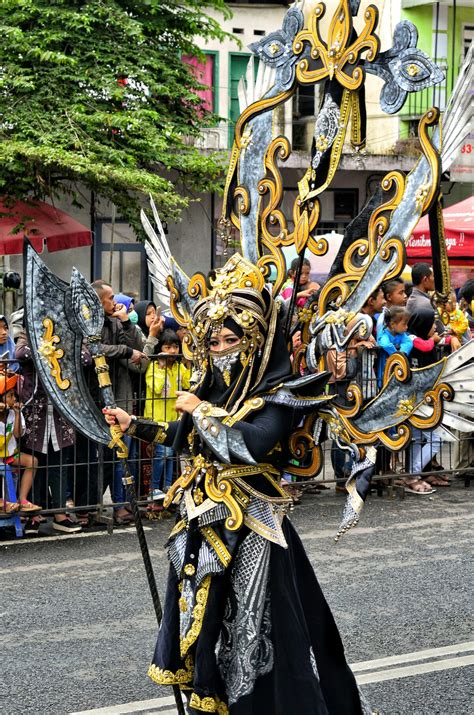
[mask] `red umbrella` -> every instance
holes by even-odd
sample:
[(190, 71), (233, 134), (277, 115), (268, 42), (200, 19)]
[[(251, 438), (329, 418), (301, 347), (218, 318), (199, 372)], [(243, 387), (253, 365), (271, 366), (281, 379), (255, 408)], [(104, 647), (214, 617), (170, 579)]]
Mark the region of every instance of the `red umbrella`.
[[(49, 252), (92, 245), (92, 235), (91, 231), (63, 211), (43, 202), (37, 201), (29, 203), (18, 201), (11, 207), (6, 206), (4, 201), (0, 199), (0, 213), (8, 213), (8, 216), (0, 216), (0, 255), (22, 254), (23, 250), (23, 241), (25, 234), (37, 252), (41, 253), (46, 243)], [(11, 231), (20, 223), (24, 223), (25, 227), (16, 234)]]
[[(443, 210), (443, 215), (448, 259), (472, 259), (474, 252), (474, 198), (473, 196)], [(431, 242), (430, 238), (428, 216), (424, 216), (417, 225), (407, 244), (407, 255), (411, 264), (416, 260), (427, 259), (431, 258)]]

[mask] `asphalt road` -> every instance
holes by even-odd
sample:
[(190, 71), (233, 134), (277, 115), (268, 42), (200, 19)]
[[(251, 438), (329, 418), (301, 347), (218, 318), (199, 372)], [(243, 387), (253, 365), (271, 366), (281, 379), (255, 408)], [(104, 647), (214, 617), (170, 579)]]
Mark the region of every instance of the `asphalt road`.
[[(292, 518), (302, 537), (337, 622), (357, 678), (373, 709), (385, 715), (462, 715), (474, 712), (473, 684), (474, 642), (472, 627), (472, 551), (473, 491), (458, 483), (429, 497), (408, 496), (404, 500), (370, 497), (360, 525), (335, 545), (333, 538), (344, 499), (332, 491), (306, 496)], [(80, 536), (54, 536), (0, 544), (1, 574), (1, 683), (0, 712), (11, 715), (83, 713), (90, 710), (105, 715), (117, 713), (173, 713), (170, 689), (160, 689), (145, 677), (156, 634), (155, 620), (134, 528), (121, 528), (111, 536), (102, 531)], [(155, 523), (146, 531), (161, 591), (167, 568), (163, 547), (170, 525), (169, 520)]]

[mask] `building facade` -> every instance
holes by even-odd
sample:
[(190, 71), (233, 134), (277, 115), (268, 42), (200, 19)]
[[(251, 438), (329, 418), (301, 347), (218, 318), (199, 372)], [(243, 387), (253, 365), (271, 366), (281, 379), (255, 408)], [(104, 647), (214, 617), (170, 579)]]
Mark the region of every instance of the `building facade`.
[[(341, 231), (358, 212), (372, 189), (389, 170), (398, 169), (409, 171), (417, 158), (413, 138), (419, 118), (433, 103), (443, 109), (455, 81), (467, 47), (474, 33), (472, 0), (462, 0), (462, 6), (454, 0), (436, 3), (417, 0), (385, 0), (379, 6), (380, 18), (377, 31), (384, 51), (392, 45), (393, 32), (400, 19), (410, 19), (420, 32), (418, 46), (441, 65), (446, 75), (446, 81), (436, 88), (410, 95), (400, 114), (392, 117), (382, 112), (379, 103), (381, 80), (368, 74), (366, 82), (367, 147), (357, 154), (348, 144), (345, 148), (339, 171), (329, 189), (321, 195), (321, 215), (318, 232)], [(232, 144), (234, 124), (239, 115), (238, 86), (242, 76), (255, 76), (258, 64), (248, 65), (251, 54), (247, 46), (281, 27), (289, 2), (228, 2), (233, 18), (220, 22), (230, 36), (223, 42), (214, 41), (202, 44), (203, 58), (186, 57), (182, 60), (191, 64), (204, 87), (201, 93), (203, 104), (220, 118), (203, 132), (199, 145), (203, 152), (220, 151), (227, 157)], [(101, 277), (111, 282), (116, 290), (133, 292), (142, 299), (152, 297), (152, 287), (148, 279), (144, 249), (129, 226), (114, 215), (112, 206), (96, 198), (91, 215), (91, 197), (85, 193), (81, 210), (65, 201), (59, 206), (88, 226), (93, 216), (94, 245), (92, 249), (78, 249), (56, 254), (45, 254), (45, 260), (56, 273), (68, 280), (72, 264), (76, 265), (89, 280)], [(183, 212), (181, 222), (166, 226), (172, 253), (186, 271), (207, 270), (222, 264), (226, 260), (216, 239), (216, 229), (221, 210), (221, 198), (216, 194), (190, 196), (190, 206)], [(309, 164), (313, 127), (319, 104), (318, 87), (308, 87), (300, 91), (281, 109), (276, 119), (276, 131), (287, 136), (292, 146), (292, 155), (281, 167), (286, 194), (282, 210), (289, 209), (295, 197), (297, 184)], [(450, 187), (448, 205), (469, 195), (470, 185), (460, 183)], [(21, 257), (5, 257), (4, 268), (21, 269)], [(328, 0), (325, 21), (328, 25), (337, 4), (337, 0)], [(304, 7), (305, 14), (315, 6), (316, 0), (306, 0)], [(360, 27), (361, 10), (354, 26)], [(360, 9), (370, 3), (364, 0)]]

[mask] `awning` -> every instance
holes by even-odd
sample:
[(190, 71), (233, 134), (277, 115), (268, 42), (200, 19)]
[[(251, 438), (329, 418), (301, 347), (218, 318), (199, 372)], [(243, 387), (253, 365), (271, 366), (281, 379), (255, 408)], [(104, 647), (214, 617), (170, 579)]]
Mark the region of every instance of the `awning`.
[[(92, 245), (92, 235), (91, 231), (63, 211), (43, 202), (37, 201), (29, 203), (18, 201), (11, 207), (6, 206), (0, 198), (0, 213), (8, 212), (9, 216), (0, 216), (0, 255), (23, 254), (23, 240), (26, 235), (37, 252), (42, 254), (45, 244), (49, 252)], [(11, 233), (17, 224), (25, 222), (25, 227), (17, 233)]]
[[(474, 197), (471, 197), (443, 210), (443, 216), (448, 259), (471, 259), (474, 255)], [(411, 264), (416, 260), (428, 259), (432, 256), (428, 216), (424, 216), (417, 225), (407, 244), (407, 255)]]

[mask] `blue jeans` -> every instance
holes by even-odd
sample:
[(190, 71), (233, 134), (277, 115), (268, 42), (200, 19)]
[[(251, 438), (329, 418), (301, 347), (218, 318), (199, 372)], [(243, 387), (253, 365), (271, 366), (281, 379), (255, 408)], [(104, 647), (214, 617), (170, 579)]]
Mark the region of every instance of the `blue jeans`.
[(423, 431), (413, 427), (412, 431), (413, 441), (411, 447), (410, 472), (415, 473), (421, 472), (424, 467), (437, 455), (441, 448), (441, 439), (432, 431), (425, 430)]
[(175, 454), (172, 448), (156, 443), (153, 461), (152, 474), (152, 489), (161, 489), (165, 491), (171, 486), (173, 479), (173, 472), (174, 458)]

